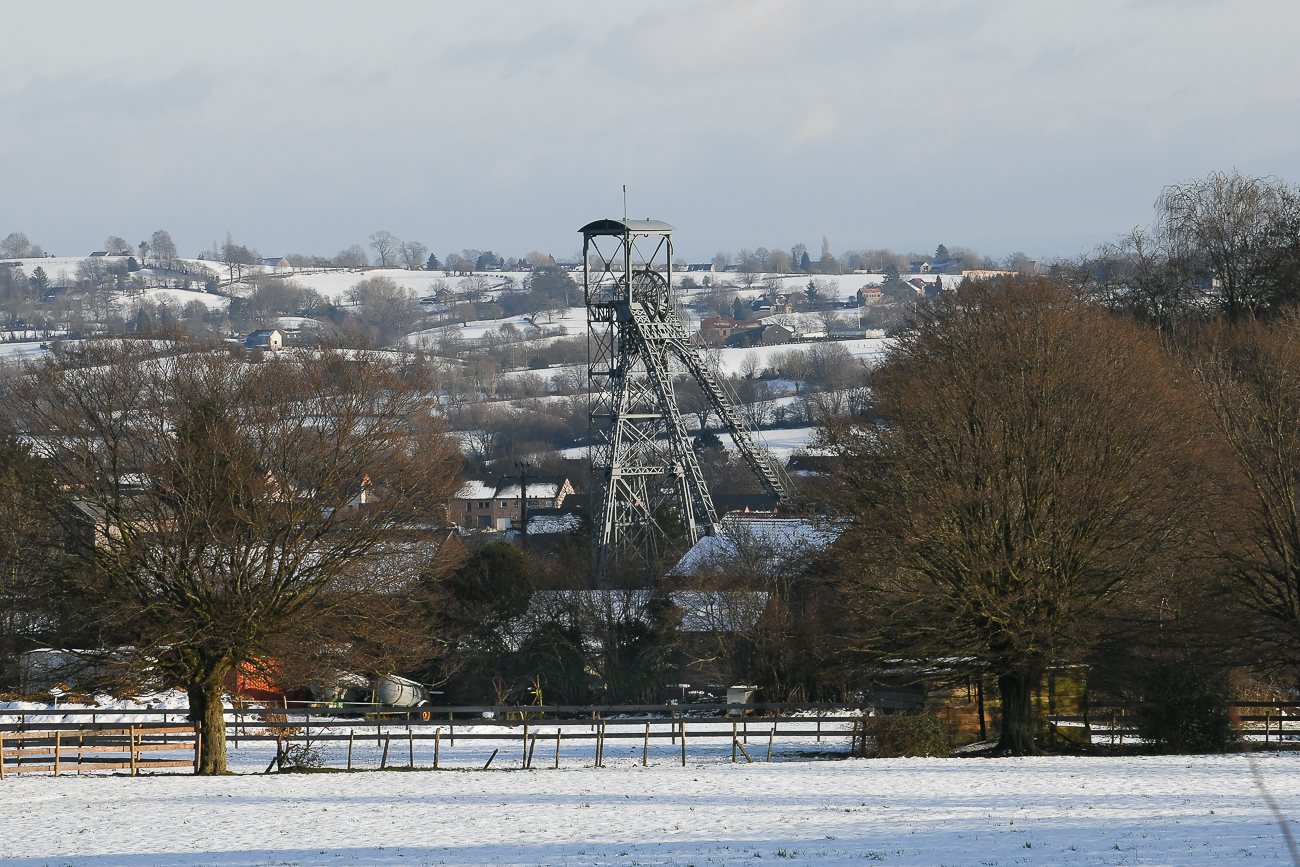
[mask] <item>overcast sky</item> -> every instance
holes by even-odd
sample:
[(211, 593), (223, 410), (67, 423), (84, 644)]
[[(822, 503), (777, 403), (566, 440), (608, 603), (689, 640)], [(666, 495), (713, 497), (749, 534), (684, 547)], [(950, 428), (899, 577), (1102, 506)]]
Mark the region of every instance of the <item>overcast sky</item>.
[(807, 245), (815, 253), (828, 235), (833, 251), (886, 245), (901, 252), (961, 244), (998, 257), (1019, 250), (1036, 257), (1072, 256), (1147, 220), (1162, 185), (1231, 168), (1300, 182), (1300, 75), (1294, 67), (1300, 8), (1294, 0), (1215, 2), (805, 2), (379, 3), (28, 3), (9, 4), (0, 59), (0, 237), (17, 230), (58, 255), (84, 255), (115, 233), (136, 244), (157, 228), (168, 228), (184, 255), (193, 255), (227, 233), (265, 254), (334, 253), (382, 228), (443, 254), (470, 247), (518, 256), (536, 248), (563, 257), (581, 248), (576, 230), (588, 220), (622, 214), (621, 184), (628, 184), (630, 216), (672, 222), (679, 254), (693, 261), (742, 247)]

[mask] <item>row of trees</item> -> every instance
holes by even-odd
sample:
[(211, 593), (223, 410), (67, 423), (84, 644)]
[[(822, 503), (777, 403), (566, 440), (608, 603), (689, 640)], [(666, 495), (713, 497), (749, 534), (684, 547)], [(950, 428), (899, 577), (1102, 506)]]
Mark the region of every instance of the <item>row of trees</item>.
[(1237, 663), (1280, 676), (1293, 689), (1300, 658), (1300, 521), (1295, 510), (1300, 491), (1300, 313), (1287, 309), (1270, 321), (1218, 319), (1166, 338), (1128, 314), (1112, 312), (1077, 290), (1043, 278), (964, 284), (954, 293), (923, 302), (876, 371), (861, 410), (828, 425), (820, 438), (839, 458), (825, 497), (852, 524), (839, 549), (835, 586), (853, 604), (852, 653), (874, 658), (944, 659), (997, 677), (1003, 708), (1002, 750), (1018, 755), (1034, 751), (1030, 698), (1049, 664), (1090, 662), (1097, 689), (1150, 695), (1156, 685), (1135, 671), (1223, 672)]
[[(736, 255), (721, 251), (712, 258), (713, 267), (720, 271), (734, 264), (736, 273), (814, 274), (833, 275), (863, 270), (880, 274), (892, 269), (896, 272), (907, 273), (912, 262), (930, 260), (930, 256), (920, 253), (896, 253), (889, 248), (849, 250), (837, 257), (831, 253), (829, 238), (823, 237), (819, 259), (811, 259), (807, 246), (801, 243), (794, 245), (789, 251), (759, 247), (754, 249), (742, 248)], [(962, 270), (997, 269), (1020, 271), (1029, 269), (1033, 263), (1024, 253), (1018, 251), (998, 260), (965, 247), (950, 247), (940, 244), (933, 257), (959, 261)]]
[(1113, 309), (1122, 309), (1165, 330), (1193, 321), (1224, 317), (1231, 321), (1272, 316), (1300, 301), (1300, 189), (1276, 178), (1244, 176), (1235, 170), (1167, 187), (1156, 202), (1155, 221), (1073, 263), (1062, 263), (1058, 270), (1069, 282)]

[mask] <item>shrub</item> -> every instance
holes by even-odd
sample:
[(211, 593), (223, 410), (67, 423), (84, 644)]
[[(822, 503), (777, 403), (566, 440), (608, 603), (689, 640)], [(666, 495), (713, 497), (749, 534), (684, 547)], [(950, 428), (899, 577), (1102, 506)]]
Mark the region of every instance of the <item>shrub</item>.
[(871, 758), (913, 757), (946, 757), (951, 755), (951, 742), (940, 719), (930, 714), (878, 714), (855, 724), (853, 755)]
[(1222, 753), (1227, 744), (1236, 738), (1228, 709), (1228, 696), (1221, 679), (1198, 667), (1174, 664), (1166, 664), (1156, 668), (1149, 679), (1145, 699), (1137, 708), (1135, 721), (1139, 736), (1151, 743), (1157, 750), (1167, 753)]

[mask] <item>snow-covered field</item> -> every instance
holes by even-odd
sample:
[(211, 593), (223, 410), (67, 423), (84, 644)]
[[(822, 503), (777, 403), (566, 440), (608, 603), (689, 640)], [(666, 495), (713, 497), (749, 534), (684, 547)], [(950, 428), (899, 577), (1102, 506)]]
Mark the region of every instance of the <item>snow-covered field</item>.
[[(798, 428), (770, 429), (758, 431), (759, 444), (769, 449), (774, 455), (783, 460), (788, 459), (795, 451), (806, 447), (813, 437), (817, 429), (812, 427), (800, 427)], [(734, 450), (735, 446), (729, 434), (721, 432), (720, 437), (725, 447)]]
[[(825, 722), (820, 744), (811, 719), (780, 725), (806, 727), (807, 735), (778, 739), (772, 763), (765, 762), (767, 722), (750, 721), (748, 744), (756, 763), (731, 763), (728, 724), (715, 724), (721, 737), (706, 740), (692, 735), (684, 768), (679, 747), (664, 739), (651, 743), (648, 767), (641, 767), (641, 737), (607, 740), (604, 768), (593, 768), (593, 743), (584, 727), (565, 733), (559, 770), (554, 768), (554, 731), (540, 722), (532, 770), (520, 770), (523, 743), (517, 738), (469, 741), (459, 719), (455, 744), (442, 735), (439, 771), (432, 771), (432, 742), (416, 740), (413, 773), (404, 730), (393, 727), (387, 772), (377, 772), (382, 752), (374, 728), (358, 728), (351, 773), (261, 775), (273, 752), (271, 743), (243, 741), (229, 752), (233, 777), (197, 778), (185, 774), (11, 777), (0, 784), (0, 864), (153, 867), (157, 865), (716, 865), (753, 863), (943, 865), (1183, 865), (1240, 861), (1288, 864), (1286, 844), (1243, 755), (1100, 758), (1056, 757), (862, 760), (845, 758), (846, 741)], [(1292, 821), (1300, 816), (1300, 753), (1264, 753), (1256, 759), (1264, 784)], [(144, 722), (139, 705), (181, 710), (185, 696), (174, 692), (132, 701), (101, 700), (102, 721)], [(324, 745), (327, 767), (346, 766), (347, 741)], [(0, 722), (18, 722), (15, 713), (37, 705), (0, 704)], [(498, 747), (491, 771), (481, 768)]]
[[(772, 356), (779, 353), (785, 353), (795, 349), (807, 351), (823, 344), (784, 344), (743, 348), (728, 348), (717, 351), (718, 365), (723, 372), (734, 375), (741, 373), (747, 356), (752, 356), (758, 372), (772, 365)], [(880, 359), (888, 346), (888, 338), (865, 338), (833, 341), (844, 346), (852, 356), (874, 363)]]
[[(610, 752), (603, 770), (571, 764), (519, 772), (516, 755), (500, 769), (204, 778), (170, 775), (150, 777), (25, 777), (0, 784), (0, 863), (42, 865), (602, 865), (811, 864), (1000, 865), (1288, 863), (1286, 846), (1242, 756), (1201, 757), (853, 760), (796, 760), (752, 764), (692, 759), (684, 769), (670, 756), (658, 756), (647, 769), (621, 750)], [(1259, 758), (1268, 787), (1293, 818), (1300, 794), (1300, 757), (1283, 754)]]

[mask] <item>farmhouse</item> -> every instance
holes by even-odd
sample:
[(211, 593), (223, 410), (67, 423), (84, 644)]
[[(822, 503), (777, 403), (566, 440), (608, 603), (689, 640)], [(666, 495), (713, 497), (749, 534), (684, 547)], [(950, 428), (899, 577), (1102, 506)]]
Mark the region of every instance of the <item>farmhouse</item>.
[[(502, 531), (518, 527), (521, 517), (523, 493), (518, 479), (494, 478), (470, 478), (465, 481), (451, 502), (451, 520), (464, 529)], [(528, 509), (558, 510), (575, 491), (570, 481), (563, 477), (539, 477), (527, 479), (526, 500)]]
[(244, 345), (249, 349), (278, 350), (283, 347), (284, 342), (282, 333), (277, 329), (260, 329), (254, 331), (244, 338)]

